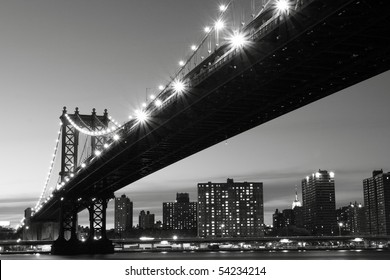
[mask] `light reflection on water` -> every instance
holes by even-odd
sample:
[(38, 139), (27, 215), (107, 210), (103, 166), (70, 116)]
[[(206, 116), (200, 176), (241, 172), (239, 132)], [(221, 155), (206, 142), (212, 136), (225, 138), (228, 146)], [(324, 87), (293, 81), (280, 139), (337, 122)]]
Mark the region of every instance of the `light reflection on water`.
[(306, 260), (312, 259), (323, 260), (368, 260), (377, 259), (390, 260), (390, 250), (310, 250), (288, 251), (290, 250), (276, 251), (205, 251), (177, 252), (173, 251), (153, 252), (118, 252), (114, 254), (100, 255), (57, 256), (43, 253), (29, 254), (0, 255), (0, 259), (7, 260), (41, 259), (46, 260), (77, 259), (81, 260), (90, 259), (94, 260), (137, 259), (175, 259), (179, 260), (190, 259), (249, 259), (277, 260), (279, 259)]

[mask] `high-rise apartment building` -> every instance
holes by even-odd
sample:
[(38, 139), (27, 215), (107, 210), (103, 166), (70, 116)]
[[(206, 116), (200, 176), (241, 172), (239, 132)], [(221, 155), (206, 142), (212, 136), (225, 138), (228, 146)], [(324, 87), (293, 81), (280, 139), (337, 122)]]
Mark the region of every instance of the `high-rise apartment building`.
[(373, 171), (373, 176), (369, 178), (363, 180), (364, 202), (365, 209), (366, 213), (366, 230), (368, 234), (375, 235), (390, 235), (390, 172), (384, 174), (382, 169), (378, 171)]
[(115, 206), (115, 212), (114, 229), (116, 233), (119, 233), (131, 230), (131, 229), (133, 225), (133, 204), (130, 200), (126, 195), (122, 195), (122, 196), (115, 198), (115, 203), (114, 208)]
[(337, 221), (339, 228), (339, 233), (342, 235), (361, 235), (366, 233), (366, 227), (365, 208), (360, 203), (354, 202), (356, 203), (351, 203), (347, 206), (342, 207), (336, 210)]
[(234, 182), (233, 179), (228, 179), (226, 183), (213, 183), (211, 182), (198, 184), (198, 236), (259, 236), (263, 234), (263, 224), (264, 220), (263, 203), (263, 184), (258, 182)]
[(305, 227), (311, 234), (321, 236), (332, 235), (337, 234), (337, 227), (335, 207), (335, 192), (334, 173), (323, 170), (319, 170), (318, 172), (314, 173), (302, 180), (303, 215), (304, 225)]
[(154, 228), (155, 216), (155, 215), (150, 213), (150, 211), (144, 212), (146, 211), (142, 210), (139, 215), (139, 228), (142, 229), (152, 229)]
[(362, 204), (355, 202), (356, 203), (351, 203), (349, 206), (348, 223), (350, 234), (351, 235), (361, 235), (365, 233), (366, 231), (366, 222), (365, 209)]
[(166, 229), (193, 230), (197, 229), (197, 202), (190, 202), (188, 193), (177, 193), (176, 198), (176, 202), (163, 202), (163, 227)]

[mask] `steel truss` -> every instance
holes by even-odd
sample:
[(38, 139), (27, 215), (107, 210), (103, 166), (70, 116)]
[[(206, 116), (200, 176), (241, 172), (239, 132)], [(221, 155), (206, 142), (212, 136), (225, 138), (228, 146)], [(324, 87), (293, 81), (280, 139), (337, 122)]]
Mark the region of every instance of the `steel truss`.
[[(72, 254), (96, 252), (103, 253), (112, 251), (112, 243), (106, 238), (106, 214), (107, 204), (109, 200), (114, 195), (109, 195), (106, 197), (100, 196), (95, 198), (69, 197), (64, 196), (61, 201), (59, 220), (60, 225), (58, 238), (53, 245), (52, 252), (56, 254)], [(72, 176), (77, 167), (78, 157), (79, 131), (71, 124), (66, 116), (68, 112), (64, 106), (63, 112), (60, 118), (63, 124), (62, 133), (62, 147), (61, 168), (60, 175), (62, 181)], [(108, 128), (109, 121), (107, 109), (102, 116), (97, 116), (94, 108), (91, 115), (80, 115), (77, 107), (75, 113), (67, 115), (80, 127), (93, 131), (100, 131)], [(79, 241), (77, 236), (78, 216), (78, 212), (84, 209), (89, 209), (90, 230), (87, 242), (83, 243)], [(102, 150), (106, 141), (105, 136), (91, 136), (91, 152), (98, 150)]]

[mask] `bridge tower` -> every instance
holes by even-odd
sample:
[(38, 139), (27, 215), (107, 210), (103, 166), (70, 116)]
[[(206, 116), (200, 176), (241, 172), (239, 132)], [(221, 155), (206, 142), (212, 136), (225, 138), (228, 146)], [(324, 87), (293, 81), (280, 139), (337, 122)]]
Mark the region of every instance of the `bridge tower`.
[[(112, 194), (105, 197), (85, 198), (75, 197), (71, 195), (65, 195), (61, 201), (59, 220), (59, 235), (57, 240), (53, 243), (52, 250), (52, 254), (69, 254), (92, 253), (108, 253), (113, 252), (113, 246), (111, 242), (106, 236), (106, 210), (108, 201), (114, 196)], [(79, 143), (80, 129), (85, 129), (91, 132), (98, 132), (108, 128), (109, 120), (106, 108), (103, 115), (97, 115), (94, 108), (91, 115), (81, 115), (76, 107), (74, 114), (68, 114), (65, 106), (60, 117), (62, 124), (62, 134), (61, 167), (60, 174), (61, 182), (66, 181), (73, 177), (76, 170), (81, 163), (78, 153), (79, 149)], [(88, 239), (84, 242), (79, 241), (77, 236), (78, 216), (78, 212), (84, 209), (88, 209), (90, 223)], [(93, 155), (95, 151), (102, 150), (106, 139), (105, 135), (95, 135), (91, 134), (90, 151), (86, 157)]]

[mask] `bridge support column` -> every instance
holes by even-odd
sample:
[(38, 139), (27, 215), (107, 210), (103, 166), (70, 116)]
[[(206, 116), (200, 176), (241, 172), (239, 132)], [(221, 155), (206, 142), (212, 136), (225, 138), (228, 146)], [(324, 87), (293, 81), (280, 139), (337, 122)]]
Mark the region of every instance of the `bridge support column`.
[(77, 218), (78, 208), (77, 204), (73, 201), (64, 201), (61, 205), (59, 221), (59, 234), (58, 239), (54, 241), (51, 251), (53, 255), (54, 254), (66, 255), (79, 254), (81, 242), (77, 239), (77, 224), (78, 226)]
[[(53, 254), (64, 255), (87, 254), (99, 254), (114, 253), (114, 247), (111, 241), (107, 238), (106, 231), (106, 214), (107, 204), (110, 198), (99, 198), (93, 198), (92, 200), (78, 199), (77, 201), (71, 200), (65, 202), (61, 205), (60, 218), (60, 227), (58, 239), (53, 243), (51, 252)], [(84, 242), (79, 241), (77, 235), (77, 214), (80, 208), (86, 208), (89, 210), (90, 228), (88, 239)]]
[(90, 223), (90, 228), (89, 237), (86, 243), (88, 253), (96, 254), (113, 253), (114, 249), (112, 242), (107, 238), (106, 231), (106, 214), (107, 204), (110, 198), (94, 198), (88, 206)]

